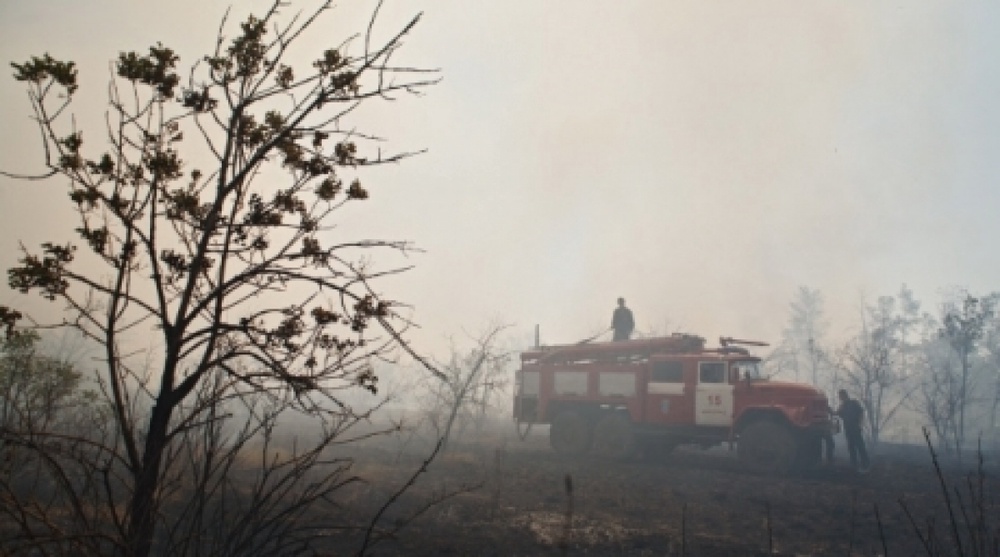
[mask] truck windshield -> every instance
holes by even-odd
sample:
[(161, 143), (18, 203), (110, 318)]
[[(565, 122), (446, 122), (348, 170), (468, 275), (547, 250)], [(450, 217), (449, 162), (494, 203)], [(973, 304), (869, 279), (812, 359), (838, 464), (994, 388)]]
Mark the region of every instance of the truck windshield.
[(737, 371), (739, 379), (763, 379), (760, 362), (756, 361), (739, 361), (734, 363), (733, 361), (732, 368)]

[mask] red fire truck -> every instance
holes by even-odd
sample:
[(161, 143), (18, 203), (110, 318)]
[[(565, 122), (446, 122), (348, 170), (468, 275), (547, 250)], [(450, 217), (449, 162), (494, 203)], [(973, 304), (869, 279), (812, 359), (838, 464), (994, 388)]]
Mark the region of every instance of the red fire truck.
[(740, 459), (757, 468), (779, 471), (814, 465), (820, 461), (822, 436), (835, 428), (825, 394), (810, 385), (771, 381), (762, 375), (760, 358), (751, 355), (747, 347), (767, 344), (722, 337), (719, 348), (706, 349), (704, 338), (695, 335), (677, 334), (668, 337), (534, 348), (521, 354), (521, 369), (516, 372), (514, 418), (520, 428), (529, 424), (550, 424), (550, 444), (559, 454), (576, 455), (591, 453), (620, 458), (641, 451), (648, 454), (667, 453), (682, 443), (708, 447), (726, 442), (735, 443)]

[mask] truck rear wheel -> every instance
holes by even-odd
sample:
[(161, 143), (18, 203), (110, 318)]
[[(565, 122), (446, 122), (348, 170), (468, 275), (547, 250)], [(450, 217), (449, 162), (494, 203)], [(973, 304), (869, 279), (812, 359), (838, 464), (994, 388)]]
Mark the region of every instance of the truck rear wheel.
[(553, 420), (550, 429), (550, 444), (557, 453), (572, 456), (584, 454), (589, 450), (591, 443), (591, 436), (590, 425), (585, 418), (577, 412), (570, 410), (560, 412)]
[(597, 423), (594, 430), (594, 436), (592, 449), (594, 453), (604, 457), (616, 459), (624, 459), (633, 455), (635, 451), (635, 437), (632, 425), (628, 417), (620, 413), (611, 413), (602, 417)]
[(785, 426), (769, 421), (757, 421), (749, 425), (741, 432), (738, 443), (738, 455), (741, 461), (752, 467), (763, 471), (774, 472), (784, 472), (790, 469), (795, 461), (797, 450), (795, 438), (790, 430)]
[(648, 461), (657, 462), (667, 460), (678, 445), (678, 441), (672, 438), (658, 436), (654, 436), (643, 440), (641, 448), (644, 456)]

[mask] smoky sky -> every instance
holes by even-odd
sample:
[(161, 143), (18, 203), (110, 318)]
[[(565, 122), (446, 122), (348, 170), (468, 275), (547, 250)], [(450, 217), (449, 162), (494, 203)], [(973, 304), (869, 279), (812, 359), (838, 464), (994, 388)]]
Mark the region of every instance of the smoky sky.
[[(997, 37), (1000, 6), (985, 2), (715, 2), (647, 1), (643, 2), (388, 0), (376, 29), (385, 38), (418, 12), (425, 13), (398, 56), (407, 64), (441, 69), (442, 82), (419, 97), (402, 97), (361, 110), (354, 124), (388, 139), (385, 149), (428, 151), (403, 163), (362, 174), (373, 198), (344, 217), (336, 234), (411, 240), (425, 252), (385, 264), (416, 265), (412, 271), (384, 282), (379, 291), (412, 305), (416, 340), (435, 351), (443, 337), (499, 318), (526, 332), (539, 323), (546, 342), (575, 342), (608, 326), (616, 297), (624, 296), (636, 314), (638, 330), (741, 336), (777, 341), (795, 290), (803, 285), (823, 291), (836, 333), (851, 326), (862, 299), (895, 292), (906, 282), (932, 312), (943, 288), (959, 285), (979, 292), (996, 289), (997, 188), (1000, 80)], [(159, 40), (176, 48), (187, 63), (210, 50), (225, 2), (134, 3), (116, 0), (94, 2), (0, 2), (0, 51), (8, 63), (45, 52), (78, 60), (83, 83), (75, 111), (98, 139), (109, 63), (121, 50), (142, 50)], [(71, 237), (62, 182), (18, 183), (2, 178), (0, 255), (7, 266), (16, 258), (17, 242)], [(5, 134), (0, 140), (0, 167), (27, 173), (42, 155), (22, 87), (8, 77), (0, 83)], [(308, 65), (313, 51), (365, 27), (373, 3), (339, 4), (302, 46), (301, 62)], [(235, 21), (263, 2), (233, 5)], [(16, 306), (18, 298), (5, 290), (1, 299)]]

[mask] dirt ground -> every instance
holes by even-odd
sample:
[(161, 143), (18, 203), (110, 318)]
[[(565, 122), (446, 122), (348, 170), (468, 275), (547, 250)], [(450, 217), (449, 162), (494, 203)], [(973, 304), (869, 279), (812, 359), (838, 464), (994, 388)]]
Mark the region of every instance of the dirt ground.
[[(595, 458), (565, 459), (551, 452), (544, 429), (520, 440), (457, 444), (436, 460), (410, 491), (386, 512), (379, 524), (391, 528), (441, 494), (481, 483), (481, 487), (434, 505), (395, 536), (374, 546), (373, 555), (680, 555), (703, 556), (754, 555), (908, 555), (927, 554), (900, 501), (925, 533), (930, 523), (940, 544), (950, 544), (950, 529), (940, 483), (925, 447), (882, 447), (870, 474), (858, 475), (849, 468), (841, 438), (835, 465), (781, 477), (744, 470), (728, 450), (679, 449), (664, 460), (607, 461)], [(399, 483), (420, 461), (383, 448), (365, 453), (358, 462), (358, 471)], [(391, 494), (391, 488), (378, 488), (384, 481), (354, 488), (345, 500), (345, 508), (360, 516)], [(967, 497), (966, 477), (958, 466), (945, 464), (945, 478)], [(997, 492), (997, 467), (987, 459), (987, 489)], [(329, 547), (330, 554), (342, 554), (349, 547)], [(567, 491), (567, 477), (571, 483), (571, 497)]]

